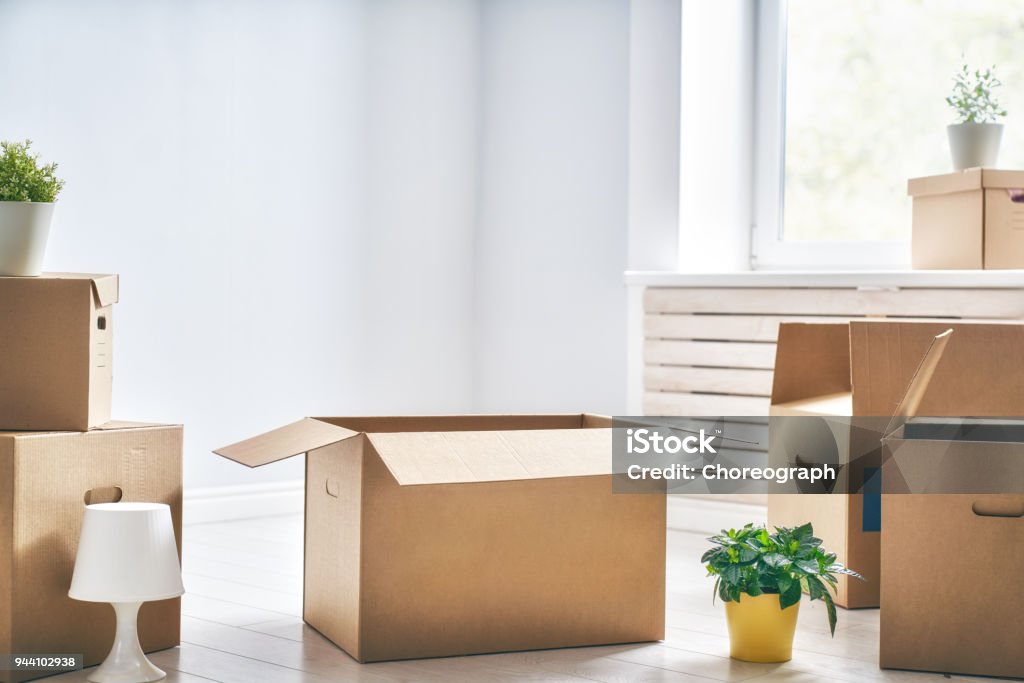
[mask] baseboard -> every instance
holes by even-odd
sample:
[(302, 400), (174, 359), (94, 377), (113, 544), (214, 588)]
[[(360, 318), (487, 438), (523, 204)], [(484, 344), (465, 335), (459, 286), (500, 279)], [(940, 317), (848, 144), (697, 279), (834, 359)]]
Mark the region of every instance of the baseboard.
[(304, 512), (304, 481), (300, 480), (259, 484), (187, 489), (183, 497), (183, 524), (200, 524), (252, 518), (299, 514)]
[(709, 535), (717, 533), (723, 529), (738, 528), (748, 523), (762, 524), (766, 523), (767, 507), (763, 504), (730, 500), (726, 496), (708, 497), (701, 497), (686, 495), (669, 495), (667, 509), (667, 525), (670, 530), (690, 532)]

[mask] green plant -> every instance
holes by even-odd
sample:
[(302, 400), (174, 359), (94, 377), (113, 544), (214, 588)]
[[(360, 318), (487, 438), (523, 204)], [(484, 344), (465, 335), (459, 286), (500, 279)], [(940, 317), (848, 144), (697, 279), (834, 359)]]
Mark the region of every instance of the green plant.
[(27, 139), (23, 142), (0, 141), (0, 201), (41, 202), (55, 202), (65, 182), (55, 175), (57, 164), (53, 163), (39, 165), (38, 156), (30, 153), (31, 141)]
[(804, 590), (808, 592), (811, 600), (821, 599), (826, 603), (830, 630), (834, 634), (837, 617), (835, 606), (829, 589), (835, 589), (840, 573), (862, 579), (859, 574), (837, 562), (835, 554), (829, 553), (821, 547), (822, 540), (813, 536), (813, 526), (809, 523), (794, 528), (776, 527), (774, 533), (770, 533), (762, 526), (748, 524), (741, 529), (729, 529), (707, 539), (714, 544), (701, 558), (710, 576), (716, 576), (714, 593), (724, 601), (740, 602), (742, 593), (753, 597), (764, 594), (778, 594), (780, 607), (784, 609), (799, 602)]
[(956, 111), (961, 123), (967, 122), (978, 123), (989, 123), (1007, 115), (992, 92), (1003, 84), (995, 75), (993, 66), (988, 69), (971, 71), (966, 63), (961, 69), (954, 77), (954, 85), (952, 94), (946, 98), (946, 103)]

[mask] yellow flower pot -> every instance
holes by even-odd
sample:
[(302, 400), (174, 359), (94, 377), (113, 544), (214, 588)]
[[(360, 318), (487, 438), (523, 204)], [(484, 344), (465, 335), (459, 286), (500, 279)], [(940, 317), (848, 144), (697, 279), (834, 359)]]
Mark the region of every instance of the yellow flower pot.
[(740, 602), (725, 602), (726, 613), (731, 646), (730, 656), (739, 660), (764, 663), (784, 662), (792, 659), (792, 647), (799, 608), (799, 602), (783, 610), (779, 604), (779, 594), (765, 594), (754, 597), (742, 593)]

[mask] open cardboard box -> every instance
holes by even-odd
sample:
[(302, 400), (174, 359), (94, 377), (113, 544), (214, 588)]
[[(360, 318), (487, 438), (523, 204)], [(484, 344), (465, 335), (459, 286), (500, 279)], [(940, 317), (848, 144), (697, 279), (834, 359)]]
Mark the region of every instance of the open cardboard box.
[(1017, 588), (1024, 563), (1024, 420), (991, 420), (921, 417), (936, 372), (959, 340), (952, 330), (935, 338), (891, 422), (883, 442), (883, 516), (881, 572), (880, 663), (881, 667), (993, 676), (1024, 677), (1024, 603)]
[[(879, 606), (881, 534), (884, 530), (880, 494), (885, 482), (880, 440), (935, 336), (952, 328), (957, 340), (945, 350), (945, 359), (931, 377), (927, 394), (922, 397), (920, 414), (930, 416), (1024, 416), (1024, 325), (1009, 323), (940, 322), (901, 322), (876, 320), (833, 324), (785, 323), (780, 326), (770, 415), (820, 416), (833, 429), (841, 463), (848, 463), (840, 472), (840, 490), (865, 490), (866, 494), (782, 494), (769, 496), (768, 523), (789, 526), (811, 521), (826, 547), (837, 553), (840, 561), (863, 574), (868, 580), (840, 579), (836, 602), (845, 607)], [(785, 437), (770, 429), (770, 441)], [(845, 417), (845, 421), (828, 422), (829, 417)]]
[(360, 662), (658, 640), (664, 637), (666, 496), (612, 493), (612, 439), (610, 418), (578, 414), (566, 415), (309, 418), (215, 452), (252, 468), (306, 452), (304, 620)]
[(0, 277), (0, 430), (41, 430), (86, 431), (111, 420), (113, 306), (118, 300), (118, 276), (110, 275), (48, 273), (38, 277)]
[[(85, 667), (99, 664), (109, 652), (115, 631), (114, 613), (108, 604), (81, 602), (68, 598), (85, 504), (116, 501), (159, 502), (170, 506), (180, 553), (182, 500), (182, 427), (176, 426), (112, 422), (89, 432), (0, 432), (0, 654), (83, 654)], [(180, 599), (145, 603), (138, 616), (141, 645), (147, 652), (178, 646), (180, 628)], [(48, 674), (37, 672), (16, 672), (0, 670), (0, 683), (15, 683)]]

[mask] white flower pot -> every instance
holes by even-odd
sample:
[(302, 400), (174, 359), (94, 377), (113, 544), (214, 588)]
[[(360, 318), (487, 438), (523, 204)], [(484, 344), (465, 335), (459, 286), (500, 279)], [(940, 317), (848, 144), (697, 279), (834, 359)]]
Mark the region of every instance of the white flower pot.
[(0, 276), (36, 276), (41, 275), (53, 211), (54, 203), (0, 201)]
[(991, 123), (974, 123), (966, 122), (947, 126), (947, 130), (954, 169), (959, 170), (976, 167), (994, 167), (997, 162), (999, 149), (1003, 128), (1003, 124)]

